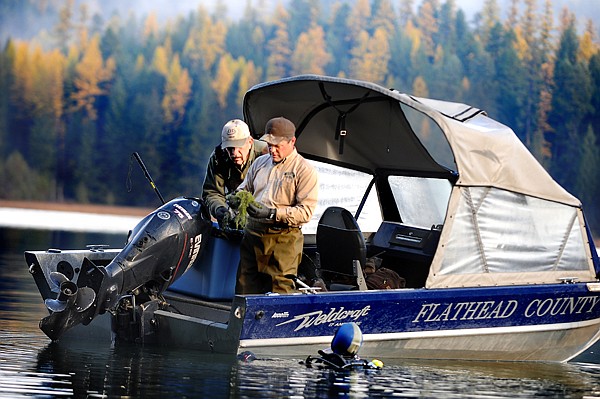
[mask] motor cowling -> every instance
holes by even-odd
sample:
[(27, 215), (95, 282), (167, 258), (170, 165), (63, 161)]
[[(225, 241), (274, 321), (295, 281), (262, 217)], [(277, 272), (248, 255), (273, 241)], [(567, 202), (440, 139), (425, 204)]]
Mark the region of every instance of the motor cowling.
[(123, 249), (106, 268), (107, 274), (115, 278), (121, 276), (121, 283), (118, 291), (119, 295), (143, 285), (154, 284), (159, 293), (163, 291), (192, 266), (205, 246), (212, 226), (207, 209), (200, 199), (181, 197), (170, 201), (147, 216), (131, 231), (126, 245)]
[[(212, 226), (207, 208), (201, 200), (195, 198), (179, 197), (170, 201), (145, 217), (130, 232), (126, 246), (105, 267), (97, 265), (85, 257), (75, 287), (68, 286), (70, 279), (58, 272), (51, 274), (56, 285), (65, 286), (65, 291), (70, 294), (47, 299), (46, 304), (51, 314), (40, 321), (40, 327), (51, 339), (56, 340), (67, 330), (78, 324), (89, 324), (96, 316), (116, 307), (121, 297), (139, 288), (150, 296), (155, 296), (163, 292), (193, 264), (206, 245)], [(74, 298), (68, 301), (60, 299), (68, 296)]]

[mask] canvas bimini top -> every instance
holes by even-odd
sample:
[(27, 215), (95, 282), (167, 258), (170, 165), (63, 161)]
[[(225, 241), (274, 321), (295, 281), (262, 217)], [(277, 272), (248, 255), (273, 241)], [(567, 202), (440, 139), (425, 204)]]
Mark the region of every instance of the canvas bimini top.
[(308, 158), (364, 172), (374, 176), (382, 173), (408, 176), (445, 178), (453, 184), (439, 245), (434, 257), (427, 283), (427, 287), (446, 287), (542, 283), (554, 283), (568, 277), (584, 281), (596, 280), (594, 264), (596, 256), (589, 232), (586, 228), (580, 201), (555, 182), (521, 142), (510, 128), (488, 117), (482, 110), (463, 104), (415, 97), (368, 82), (316, 75), (302, 75), (256, 85), (248, 91), (244, 99), (244, 116), (255, 136), (260, 137), (265, 124), (271, 117), (284, 116), (297, 124), (297, 149)]

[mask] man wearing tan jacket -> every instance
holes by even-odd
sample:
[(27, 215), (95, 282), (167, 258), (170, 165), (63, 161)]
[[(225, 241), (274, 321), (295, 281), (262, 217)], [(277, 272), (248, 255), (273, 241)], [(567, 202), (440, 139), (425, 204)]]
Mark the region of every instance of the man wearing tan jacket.
[(265, 133), (260, 139), (268, 144), (269, 154), (260, 157), (253, 163), (238, 190), (246, 190), (253, 194), (258, 205), (250, 204), (247, 209), (249, 218), (245, 228), (241, 246), (240, 263), (237, 276), (236, 294), (263, 293), (267, 292), (286, 293), (294, 292), (294, 282), (284, 276), (288, 274), (296, 275), (302, 256), (304, 238), (300, 228), (311, 219), (317, 204), (318, 184), (317, 170), (295, 149), (295, 125), (286, 118), (278, 117), (268, 121), (265, 128)]

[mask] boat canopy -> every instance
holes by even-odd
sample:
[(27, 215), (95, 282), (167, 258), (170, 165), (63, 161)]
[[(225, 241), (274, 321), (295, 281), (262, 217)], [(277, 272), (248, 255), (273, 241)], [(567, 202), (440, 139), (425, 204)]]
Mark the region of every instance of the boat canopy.
[(447, 179), (452, 185), (440, 240), (430, 270), (427, 287), (444, 287), (544, 283), (553, 283), (565, 277), (588, 281), (595, 280), (594, 260), (597, 256), (586, 228), (580, 201), (555, 182), (522, 143), (510, 128), (488, 117), (484, 111), (464, 104), (415, 97), (368, 82), (316, 75), (302, 75), (256, 85), (247, 92), (244, 99), (244, 116), (255, 137), (260, 137), (268, 120), (273, 117), (284, 116), (296, 124), (298, 151), (309, 159), (360, 171), (375, 176), (409, 176)]

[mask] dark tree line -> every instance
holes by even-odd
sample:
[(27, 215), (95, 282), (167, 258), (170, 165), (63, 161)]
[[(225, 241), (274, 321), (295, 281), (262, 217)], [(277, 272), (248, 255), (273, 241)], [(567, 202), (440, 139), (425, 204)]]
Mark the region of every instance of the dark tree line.
[[(415, 95), (468, 103), (486, 110), (490, 116), (510, 126), (558, 182), (582, 200), (589, 220), (597, 232), (600, 228), (599, 188), (600, 174), (600, 54), (594, 26), (588, 21), (585, 30), (578, 31), (575, 15), (564, 9), (555, 27), (551, 0), (513, 0), (508, 17), (501, 21), (496, 0), (486, 0), (472, 23), (453, 0), (421, 0), (414, 12), (414, 0), (365, 0), (330, 2), (295, 0), (267, 11), (249, 1), (240, 20), (228, 20), (225, 1), (210, 12), (202, 8), (160, 24), (155, 13), (139, 17), (131, 15), (91, 15), (84, 1), (56, 0), (42, 3), (56, 13), (52, 27), (27, 40), (7, 39), (0, 55), (0, 121), (0, 198), (153, 206), (157, 201), (130, 156), (135, 150), (141, 154), (165, 197), (199, 194), (207, 158), (219, 139), (220, 128), (227, 119), (240, 116), (243, 93), (258, 82), (304, 73), (314, 73), (368, 80)], [(2, 6), (3, 21), (13, 12), (26, 13), (28, 7), (39, 13), (40, 2), (9, 2)], [(126, 188), (129, 175), (133, 189)]]

